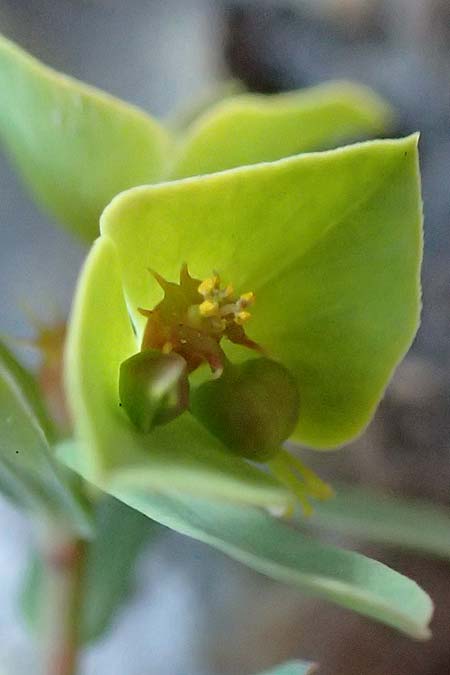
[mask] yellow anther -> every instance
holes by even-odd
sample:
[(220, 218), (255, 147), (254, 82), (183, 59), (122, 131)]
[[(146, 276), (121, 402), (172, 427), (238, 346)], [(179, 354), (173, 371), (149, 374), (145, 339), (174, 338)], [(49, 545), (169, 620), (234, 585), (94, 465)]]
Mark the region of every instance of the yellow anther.
[(234, 319), (237, 324), (241, 325), (248, 321), (251, 317), (251, 316), (250, 312), (246, 311), (241, 311), (236, 314)]
[(224, 290), (222, 294), (223, 299), (229, 299), (233, 296), (234, 292), (234, 289), (232, 285), (230, 283)]
[(202, 281), (198, 287), (198, 293), (205, 297), (209, 295), (219, 286), (220, 282), (218, 275), (214, 275), (209, 277)]
[(217, 316), (219, 312), (219, 307), (217, 302), (213, 302), (209, 300), (206, 300), (199, 305), (199, 311), (202, 317), (210, 317)]
[(239, 300), (242, 307), (246, 307), (251, 305), (254, 304), (255, 300), (255, 296), (253, 292), (248, 292), (241, 295)]
[(167, 355), (174, 351), (185, 359), (189, 372), (196, 369), (203, 362), (207, 362), (216, 375), (220, 375), (220, 367), (226, 360), (221, 344), (223, 338), (247, 348), (260, 351), (260, 346), (247, 337), (243, 326), (251, 316), (247, 309), (254, 303), (254, 295), (251, 291), (240, 295), (235, 293), (233, 285), (225, 282), (222, 286), (220, 273), (213, 268), (208, 277), (202, 280), (191, 276), (188, 271), (187, 266), (183, 265), (180, 271), (179, 283), (164, 280), (157, 272), (152, 274), (164, 290), (164, 298), (152, 309), (138, 309), (147, 320), (142, 343), (142, 350), (155, 349)]

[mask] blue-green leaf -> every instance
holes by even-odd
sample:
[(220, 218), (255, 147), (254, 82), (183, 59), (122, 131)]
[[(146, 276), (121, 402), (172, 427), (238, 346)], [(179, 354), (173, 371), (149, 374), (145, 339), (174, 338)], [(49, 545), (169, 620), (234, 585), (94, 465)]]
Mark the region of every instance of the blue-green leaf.
[(88, 519), (83, 506), (65, 475), (64, 468), (59, 466), (53, 456), (46, 430), (41, 423), (44, 414), (38, 404), (37, 392), (32, 385), (32, 381), (6, 348), (2, 347), (0, 351), (0, 461), (0, 485), (6, 496), (18, 506), (28, 510), (35, 516), (41, 514), (67, 522), (67, 526), (84, 536), (88, 534), (90, 529)]
[[(418, 639), (426, 639), (430, 634), (428, 626), (432, 613), (432, 603), (428, 595), (414, 582), (381, 563), (354, 552), (344, 550), (315, 541), (292, 528), (290, 524), (277, 519), (256, 508), (209, 501), (186, 496), (179, 493), (158, 493), (116, 482), (101, 487), (140, 512), (170, 528), (215, 547), (231, 557), (268, 576), (298, 588), (311, 595), (320, 597), (380, 621)], [(80, 457), (75, 447), (61, 446), (60, 455), (75, 470), (83, 470), (79, 465)]]
[(340, 532), (358, 539), (422, 552), (446, 559), (450, 559), (450, 510), (425, 500), (402, 498), (390, 494), (355, 486), (336, 485), (336, 497), (329, 501), (318, 504), (311, 519), (311, 525), (324, 530)]

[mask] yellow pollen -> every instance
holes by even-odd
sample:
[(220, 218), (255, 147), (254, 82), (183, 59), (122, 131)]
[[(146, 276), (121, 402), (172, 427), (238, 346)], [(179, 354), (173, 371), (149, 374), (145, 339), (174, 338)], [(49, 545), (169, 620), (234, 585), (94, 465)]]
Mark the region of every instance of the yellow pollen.
[(250, 291), (237, 296), (231, 283), (221, 285), (221, 278), (218, 272), (213, 269), (211, 275), (203, 280), (191, 276), (186, 266), (181, 267), (179, 284), (167, 281), (155, 272), (153, 276), (164, 291), (164, 297), (153, 309), (138, 309), (147, 318), (141, 349), (155, 349), (165, 354), (175, 352), (184, 358), (187, 364), (188, 371), (192, 372), (204, 362), (208, 363), (216, 377), (222, 372), (226, 358), (221, 344), (222, 338), (246, 348), (261, 351), (260, 346), (248, 337), (243, 326), (252, 317), (248, 309), (254, 302), (254, 294)]
[(234, 293), (234, 289), (232, 285), (230, 283), (223, 292), (223, 298), (226, 299), (227, 299), (232, 297)]
[(250, 312), (244, 310), (239, 312), (235, 315), (235, 322), (239, 325), (241, 325), (248, 321), (251, 317), (251, 316)]
[(239, 301), (242, 307), (246, 307), (251, 305), (254, 304), (255, 300), (255, 296), (253, 292), (249, 292), (242, 294)]
[(209, 277), (202, 281), (198, 287), (199, 294), (205, 297), (209, 295), (219, 286), (220, 282), (218, 275), (214, 275)]
[(219, 312), (219, 307), (217, 302), (213, 302), (209, 300), (206, 300), (199, 305), (199, 311), (202, 317), (210, 317), (217, 316)]

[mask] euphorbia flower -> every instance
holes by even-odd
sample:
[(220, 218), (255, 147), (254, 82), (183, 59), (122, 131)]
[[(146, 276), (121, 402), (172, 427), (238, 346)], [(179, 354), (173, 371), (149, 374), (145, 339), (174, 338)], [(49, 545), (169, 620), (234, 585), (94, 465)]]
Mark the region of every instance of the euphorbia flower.
[[(67, 342), (66, 377), (77, 441), (60, 445), (60, 456), (89, 481), (155, 521), (211, 545), (264, 574), (373, 617), (414, 636), (427, 638), (432, 606), (429, 598), (416, 584), (376, 561), (310, 539), (257, 506), (288, 508), (294, 458), (277, 446), (287, 436), (314, 447), (333, 447), (354, 437), (369, 420), (395, 365), (409, 345), (417, 325), (419, 305), (420, 207), (415, 138), (362, 145), (135, 190), (119, 195), (103, 214), (101, 236), (90, 254), (79, 284)], [(97, 236), (99, 215), (116, 193), (139, 184), (178, 179), (260, 162), (273, 162), (291, 154), (334, 147), (338, 141), (383, 132), (391, 114), (385, 103), (359, 85), (338, 83), (271, 97), (243, 94), (215, 104), (183, 129), (166, 129), (143, 112), (46, 67), (0, 36), (0, 87), (9, 94), (0, 98), (0, 136), (33, 193), (60, 222), (87, 241)], [(4, 411), (2, 465), (12, 477), (18, 503), (52, 512), (84, 537), (92, 531), (83, 504), (59, 470), (45, 434), (33, 380), (0, 345), (1, 398)], [(162, 294), (147, 267), (173, 289), (185, 262), (195, 282), (188, 304), (174, 307), (192, 331), (178, 330), (162, 308)], [(296, 478), (312, 494), (320, 484), (301, 466)], [(281, 481), (261, 470), (266, 459)], [(248, 419), (240, 413), (243, 400), (253, 409)], [(233, 290), (216, 285), (214, 269)], [(115, 542), (122, 531), (113, 520)]]
[[(421, 212), (415, 135), (404, 139), (371, 142), (164, 184), (132, 189), (117, 196), (101, 216), (101, 238), (95, 243), (81, 277), (70, 327), (67, 354), (67, 384), (86, 474), (104, 485), (127, 485), (143, 491), (180, 492), (264, 505), (289, 505), (289, 492), (279, 481), (228, 448), (226, 438), (188, 410), (145, 434), (131, 422), (119, 401), (119, 376), (121, 365), (146, 345), (163, 355), (174, 351), (190, 362), (181, 347), (181, 333), (160, 341), (155, 336), (162, 325), (151, 311), (160, 306), (163, 292), (147, 270), (152, 269), (161, 283), (178, 284), (180, 270), (186, 262), (198, 296), (198, 313), (224, 320), (220, 311), (229, 292), (235, 302), (255, 293), (252, 316), (238, 340), (221, 339), (217, 344), (234, 369), (248, 359), (255, 345), (290, 374), (298, 389), (301, 402), (298, 419), (290, 439), (317, 449), (335, 448), (358, 435), (369, 421), (393, 371), (412, 341), (419, 318), (419, 269), (421, 249)], [(207, 290), (213, 269), (232, 287), (216, 307)], [(223, 363), (204, 354), (200, 359), (209, 363), (221, 383)], [(200, 368), (190, 367), (191, 391), (198, 391)], [(280, 401), (273, 399), (273, 417), (283, 413)], [(220, 409), (220, 395), (213, 405)]]

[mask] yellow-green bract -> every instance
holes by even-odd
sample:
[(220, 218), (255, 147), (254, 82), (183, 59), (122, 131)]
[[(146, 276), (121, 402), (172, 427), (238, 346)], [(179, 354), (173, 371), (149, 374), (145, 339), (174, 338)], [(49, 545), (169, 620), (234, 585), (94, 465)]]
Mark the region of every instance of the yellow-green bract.
[(389, 123), (391, 114), (385, 103), (364, 87), (348, 83), (331, 83), (300, 92), (273, 96), (247, 95), (234, 96), (212, 106), (182, 133), (173, 132), (142, 111), (101, 91), (63, 75), (45, 66), (10, 41), (0, 36), (0, 138), (38, 201), (62, 224), (84, 239), (91, 240), (98, 234), (98, 219), (104, 207), (119, 192), (128, 188), (174, 177), (182, 177), (230, 168), (240, 165), (273, 160), (296, 153), (330, 147), (343, 140), (381, 133)]
[[(249, 333), (293, 373), (301, 392), (302, 410), (294, 438), (315, 447), (332, 447), (357, 435), (369, 420), (395, 366), (411, 342), (418, 323), (421, 210), (415, 138), (365, 144), (212, 175), (132, 190), (116, 198), (103, 215), (102, 235), (91, 252), (79, 284), (70, 329), (66, 363), (68, 390), (78, 441), (60, 450), (68, 464), (90, 481), (151, 518), (216, 547), (261, 572), (375, 618), (418, 638), (426, 637), (432, 608), (429, 598), (416, 584), (373, 560), (312, 541), (255, 507), (285, 506), (289, 498), (283, 487), (256, 467), (233, 455), (188, 413), (147, 435), (139, 434), (119, 407), (118, 382), (120, 364), (137, 351), (143, 322), (136, 313), (139, 303), (151, 308), (161, 297), (146, 273), (148, 265), (173, 280), (185, 260), (201, 278), (217, 268), (243, 291), (252, 288), (259, 295)], [(138, 185), (265, 161), (333, 145), (343, 137), (382, 132), (389, 115), (385, 105), (363, 88), (340, 84), (272, 98), (244, 96), (221, 103), (196, 120), (183, 136), (173, 136), (141, 111), (46, 68), (5, 39), (0, 42), (0, 90), (9, 94), (0, 98), (0, 135), (38, 199), (70, 229), (89, 240), (96, 236), (100, 212), (118, 191)], [(8, 460), (17, 438), (9, 438), (4, 449)], [(129, 312), (139, 333), (137, 338), (130, 327)], [(238, 361), (243, 356), (236, 349), (230, 356)]]
[[(116, 197), (102, 215), (101, 236), (93, 247), (80, 279), (71, 320), (67, 350), (67, 387), (76, 425), (77, 443), (59, 449), (61, 458), (88, 480), (158, 522), (211, 545), (260, 572), (384, 622), (420, 639), (426, 637), (433, 604), (416, 584), (373, 560), (312, 541), (256, 507), (286, 507), (291, 497), (271, 476), (231, 453), (188, 412), (147, 435), (138, 432), (118, 405), (119, 365), (138, 350), (145, 320), (136, 308), (155, 306), (162, 293), (147, 271), (148, 266), (175, 281), (183, 262), (188, 262), (192, 273), (203, 279), (216, 268), (240, 290), (255, 290), (257, 298), (247, 333), (287, 367), (298, 382), (302, 408), (295, 438), (314, 447), (333, 447), (354, 437), (366, 426), (395, 367), (408, 348), (417, 328), (420, 308), (421, 210), (416, 135), (404, 139), (372, 142), (194, 178), (130, 190)], [(246, 358), (237, 347), (228, 353), (233, 361)], [(137, 332), (131, 330), (130, 314)]]
[[(193, 274), (202, 279), (216, 268), (239, 289), (253, 289), (258, 297), (247, 333), (290, 370), (298, 382), (302, 412), (293, 439), (316, 448), (332, 448), (357, 436), (369, 421), (393, 371), (408, 348), (417, 329), (420, 306), (421, 212), (416, 135), (404, 139), (369, 142), (323, 153), (307, 154), (276, 162), (132, 190), (117, 196), (102, 216), (102, 236), (94, 246), (80, 280), (69, 333), (67, 383), (79, 437), (85, 442), (85, 462), (99, 473), (113, 467), (159, 490), (170, 484), (177, 489), (257, 503), (282, 501), (283, 491), (270, 478), (228, 452), (187, 413), (146, 437), (136, 433), (118, 406), (118, 372), (121, 363), (137, 351), (145, 320), (136, 308), (154, 306), (161, 298), (160, 290), (148, 273), (149, 266), (170, 279), (176, 279), (182, 262), (187, 261)], [(244, 358), (238, 347), (234, 348), (231, 359)], [(139, 335), (132, 333), (129, 312)]]

